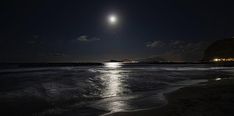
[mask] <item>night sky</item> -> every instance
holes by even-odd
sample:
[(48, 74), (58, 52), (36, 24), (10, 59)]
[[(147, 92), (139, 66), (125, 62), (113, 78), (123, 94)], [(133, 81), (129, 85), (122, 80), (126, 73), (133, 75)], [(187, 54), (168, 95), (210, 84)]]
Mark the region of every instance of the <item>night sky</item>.
[[(180, 61), (196, 61), (201, 59), (203, 50), (212, 42), (218, 39), (229, 38), (234, 37), (234, 2), (222, 0), (214, 0), (210, 1), (204, 0), (139, 0), (88, 0), (34, 0), (24, 1), (18, 0), (16, 1), (6, 0), (0, 2), (1, 15), (0, 24), (1, 28), (0, 39), (0, 62), (98, 62), (113, 59), (119, 60), (124, 59), (139, 59), (153, 57), (159, 57), (167, 60)], [(110, 14), (115, 14), (118, 19), (117, 25), (110, 25), (107, 19)]]

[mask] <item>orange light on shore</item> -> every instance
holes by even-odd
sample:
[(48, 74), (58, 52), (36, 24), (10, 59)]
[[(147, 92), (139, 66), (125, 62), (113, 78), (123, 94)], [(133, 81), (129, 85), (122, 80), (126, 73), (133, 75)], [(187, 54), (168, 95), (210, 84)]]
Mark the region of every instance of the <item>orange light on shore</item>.
[(233, 62), (234, 60), (234, 58), (215, 58), (214, 57), (213, 62)]
[(213, 60), (214, 62), (218, 62), (220, 60), (218, 58), (214, 58)]

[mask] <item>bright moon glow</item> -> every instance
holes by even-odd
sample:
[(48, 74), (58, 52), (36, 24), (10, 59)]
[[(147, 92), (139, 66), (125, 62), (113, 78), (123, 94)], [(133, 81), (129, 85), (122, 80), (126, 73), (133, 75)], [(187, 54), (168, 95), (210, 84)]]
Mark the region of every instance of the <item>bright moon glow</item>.
[(118, 20), (116, 15), (110, 15), (108, 18), (108, 22), (113, 25), (117, 23)]

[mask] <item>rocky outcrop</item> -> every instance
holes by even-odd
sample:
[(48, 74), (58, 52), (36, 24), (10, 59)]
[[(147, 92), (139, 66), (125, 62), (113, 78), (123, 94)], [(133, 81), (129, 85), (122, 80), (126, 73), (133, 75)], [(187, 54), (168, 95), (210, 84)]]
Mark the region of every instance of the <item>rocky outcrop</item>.
[(230, 39), (226, 39), (218, 40), (213, 43), (209, 46), (208, 47), (205, 51), (204, 54), (203, 61), (210, 61), (216, 58), (234, 58), (234, 38), (228, 38)]

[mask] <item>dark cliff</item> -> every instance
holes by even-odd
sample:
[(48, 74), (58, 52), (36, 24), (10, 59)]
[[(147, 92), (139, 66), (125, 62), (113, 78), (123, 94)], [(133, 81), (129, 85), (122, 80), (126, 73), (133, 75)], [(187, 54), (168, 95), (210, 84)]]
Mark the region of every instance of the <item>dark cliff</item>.
[(226, 39), (218, 40), (213, 43), (209, 46), (208, 47), (205, 51), (204, 54), (203, 61), (209, 61), (214, 59), (215, 58), (234, 58), (234, 38), (228, 38), (230, 39)]

